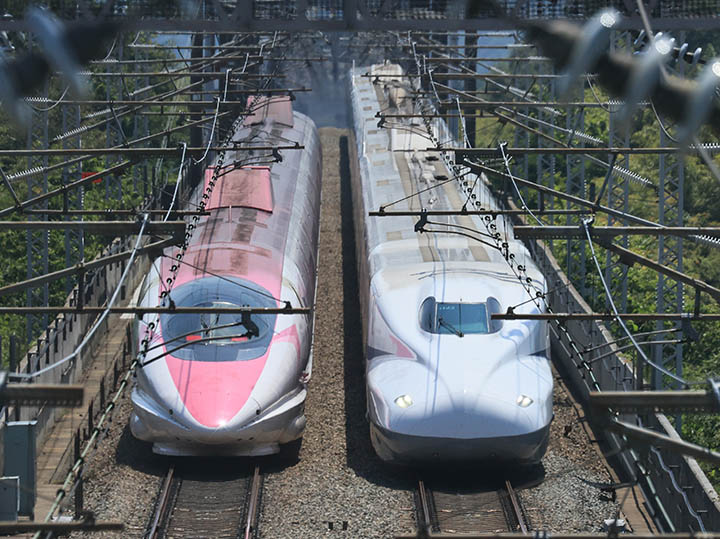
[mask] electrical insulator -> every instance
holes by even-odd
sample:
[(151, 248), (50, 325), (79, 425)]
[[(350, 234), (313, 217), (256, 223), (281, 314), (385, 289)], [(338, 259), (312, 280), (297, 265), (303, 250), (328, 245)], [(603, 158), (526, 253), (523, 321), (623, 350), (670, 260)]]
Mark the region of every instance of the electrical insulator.
[(598, 13), (583, 26), (580, 39), (574, 48), (568, 64), (562, 77), (558, 82), (558, 93), (564, 97), (572, 86), (578, 76), (585, 72), (590, 71), (604, 52), (609, 42), (611, 31), (621, 19), (620, 13), (613, 9), (607, 9)]
[(13, 80), (7, 59), (3, 52), (0, 49), (0, 99), (4, 108), (9, 114), (14, 121), (23, 126), (28, 125), (31, 119), (32, 111), (30, 107), (18, 92)]
[(699, 62), (702, 51), (702, 47), (698, 47), (693, 53), (692, 58), (692, 62), (690, 63), (694, 66)]
[(673, 39), (663, 38), (649, 43), (642, 55), (638, 55), (639, 59), (633, 67), (625, 88), (624, 104), (618, 114), (620, 122), (626, 124), (630, 122), (639, 102), (650, 94), (660, 80), (661, 67), (671, 59), (674, 43)]
[(61, 73), (63, 78), (76, 96), (81, 97), (88, 94), (88, 82), (86, 77), (81, 73), (76, 51), (69, 45), (63, 24), (51, 12), (35, 7), (30, 7), (27, 12), (25, 19), (30, 29), (34, 34), (47, 60), (55, 70)]
[(697, 82), (697, 86), (692, 92), (685, 104), (685, 113), (681, 124), (678, 130), (679, 139), (682, 146), (687, 146), (697, 130), (706, 118), (711, 108), (717, 87), (720, 85), (720, 58), (715, 58), (710, 61), (701, 74)]

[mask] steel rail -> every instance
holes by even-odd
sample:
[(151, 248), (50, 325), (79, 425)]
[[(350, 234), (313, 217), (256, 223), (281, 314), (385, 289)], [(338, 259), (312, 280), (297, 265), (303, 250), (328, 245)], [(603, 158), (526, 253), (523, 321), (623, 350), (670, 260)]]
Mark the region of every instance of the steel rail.
[[(112, 59), (104, 60), (90, 60), (89, 65), (117, 66), (126, 65), (143, 65), (163, 63), (164, 64), (171, 64), (182, 63), (189, 64), (208, 61), (208, 57), (189, 57), (187, 58), (178, 57), (174, 58), (141, 59), (127, 60), (116, 60)], [(261, 62), (265, 58), (259, 55), (245, 56), (239, 55), (237, 56), (228, 56), (216, 61), (216, 63), (225, 63), (233, 61), (244, 61)]]
[(81, 407), (83, 403), (84, 389), (83, 385), (54, 384), (34, 384), (13, 383), (6, 384), (0, 388), (0, 404), (5, 406), (10, 404), (20, 406), (32, 406), (36, 405), (45, 406)]
[[(142, 228), (143, 222), (128, 221), (0, 221), (0, 230), (6, 231), (11, 230), (61, 230), (76, 229), (83, 230), (89, 233), (106, 234), (119, 234), (132, 235), (137, 234)], [(185, 221), (180, 220), (176, 221), (147, 221), (145, 229), (148, 234), (181, 236), (185, 229), (186, 225)]]
[[(582, 206), (597, 212), (601, 212), (616, 217), (621, 220), (625, 220), (643, 225), (662, 227), (663, 226), (646, 219), (590, 201), (583, 198), (556, 190), (516, 176), (513, 176), (514, 179), (519, 185), (528, 187), (544, 194), (550, 195), (577, 205)], [(460, 164), (468, 167), (476, 173), (484, 173), (506, 179), (510, 179), (510, 176), (505, 173), (477, 162), (472, 162), (464, 161)]]
[[(170, 101), (162, 101), (158, 99), (140, 99), (136, 100), (115, 100), (111, 101), (103, 100), (64, 100), (62, 105), (97, 106), (109, 106), (110, 104), (118, 106), (128, 106), (141, 105), (166, 107), (173, 106), (216, 106), (217, 101), (200, 100)], [(301, 87), (297, 88), (288, 88), (261, 90), (228, 90), (228, 94), (232, 93), (237, 94), (272, 94), (285, 93), (306, 92), (311, 90), (308, 88)], [(33, 104), (42, 104), (49, 103), (50, 100), (31, 98), (25, 100)], [(240, 101), (226, 101), (220, 101), (220, 105), (230, 105), (234, 106), (243, 105), (244, 103)], [(215, 93), (215, 91), (179, 92), (182, 94), (191, 94), (196, 93), (197, 95)]]
[[(509, 147), (504, 150), (509, 154), (531, 155), (544, 154), (613, 154), (632, 154), (649, 155), (675, 153), (682, 151), (676, 147), (551, 147), (547, 148), (527, 147)], [(442, 148), (434, 147), (432, 148), (427, 148), (423, 151), (444, 152), (453, 152), (466, 155), (481, 157), (494, 157), (498, 156), (498, 148), (478, 148), (444, 147)], [(687, 149), (691, 151), (697, 150), (691, 145)], [(391, 117), (391, 115), (385, 115), (385, 117)]]
[(491, 50), (500, 49), (500, 50), (507, 49), (521, 49), (536, 48), (536, 44), (525, 44), (527, 43), (517, 44), (491, 45), (474, 44), (476, 45), (448, 45), (427, 43), (429, 44), (416, 44), (414, 45), (417, 50), (430, 49), (465, 49), (463, 50), (472, 49), (470, 50), (483, 49)]
[[(488, 73), (468, 73), (464, 72), (452, 73), (438, 73), (432, 72), (432, 78), (438, 80), (487, 79), (559, 79), (565, 75), (543, 74), (510, 74)], [(359, 76), (366, 78), (378, 79), (381, 78), (417, 78), (418, 74), (373, 74), (367, 73)], [(587, 76), (593, 79), (593, 75), (587, 75)], [(583, 79), (586, 75), (582, 75)]]
[[(625, 227), (607, 226), (594, 226), (587, 228), (592, 238), (609, 238), (617, 236), (634, 235), (661, 236), (665, 235), (683, 237), (695, 235), (720, 236), (720, 227), (678, 227), (668, 226), (664, 227), (644, 226), (630, 226)], [(518, 225), (512, 228), (516, 238), (562, 238), (585, 237), (583, 226), (550, 226)]]
[[(634, 533), (628, 536), (634, 539), (720, 539), (720, 532), (682, 532), (680, 533), (661, 533), (657, 534), (643, 533)], [(548, 532), (542, 535), (548, 539), (608, 539), (608, 533), (552, 533)], [(464, 534), (460, 537), (464, 539), (515, 539), (528, 538), (528, 535), (520, 533), (476, 533), (472, 534)], [(437, 539), (457, 539), (460, 535), (453, 533), (436, 533), (431, 536)], [(417, 535), (413, 534), (401, 534), (395, 536), (395, 539), (417, 539)]]
[(505, 484), (505, 488), (508, 494), (514, 514), (515, 518), (518, 523), (520, 530), (522, 534), (528, 534), (528, 527), (525, 521), (524, 515), (522, 511), (520, 503), (515, 491), (510, 481), (506, 479)]
[[(228, 89), (226, 94), (261, 95), (259, 96), (274, 94), (290, 94), (304, 92), (311, 92), (313, 89), (306, 87), (299, 87), (297, 88), (262, 88), (240, 89)], [(214, 92), (202, 91), (188, 91), (182, 93), (189, 95), (202, 95)]]
[[(11, 294), (25, 289), (35, 287), (66, 277), (74, 275), (78, 275), (106, 265), (125, 260), (132, 256), (133, 250), (126, 250), (126, 251), (105, 257), (95, 259), (88, 262), (81, 262), (74, 266), (48, 273), (29, 279), (0, 287), (0, 296)], [(159, 250), (161, 253), (163, 248), (174, 244), (176, 241), (172, 239), (160, 241), (149, 244), (136, 250), (140, 254), (147, 252), (151, 252)]]
[[(70, 209), (66, 210), (56, 209), (32, 209), (23, 211), (24, 214), (35, 215), (62, 216), (118, 216), (137, 217), (142, 214), (157, 215), (166, 215), (168, 211), (159, 209), (145, 210), (122, 209), (84, 210), (74, 210)], [(206, 216), (210, 215), (210, 211), (190, 210), (174, 210), (170, 215), (179, 216)]]
[(8, 535), (23, 534), (34, 532), (39, 534), (44, 533), (48, 536), (55, 536), (55, 534), (63, 536), (75, 531), (86, 532), (113, 531), (124, 531), (124, 524), (120, 522), (98, 521), (91, 518), (90, 519), (68, 522), (41, 522), (35, 521), (13, 522), (0, 522), (0, 534), (4, 536)]
[(168, 513), (171, 489), (171, 486), (173, 481), (175, 466), (171, 465), (165, 478), (162, 485), (154, 515), (150, 527), (146, 536), (146, 539), (158, 539), (161, 529), (166, 523), (166, 517)]
[(418, 521), (419, 535), (427, 537), (432, 531), (432, 520), (430, 500), (430, 494), (426, 488), (424, 482), (421, 478), (418, 482), (417, 492), (418, 498), (417, 502), (418, 512)]
[[(259, 50), (262, 45), (216, 45), (210, 46), (202, 45), (204, 46), (194, 45), (179, 45), (175, 46), (147, 44), (129, 44), (128, 48), (150, 48), (160, 50), (194, 49), (199, 49), (206, 50), (210, 49), (237, 50), (246, 50), (244, 51)], [(280, 47), (277, 44), (273, 49)]]
[(660, 412), (701, 411), (717, 413), (720, 404), (711, 391), (682, 390), (659, 390), (657, 391), (612, 391), (590, 392), (588, 397), (590, 406), (597, 408), (609, 408), (616, 412)]
[[(212, 78), (219, 78), (224, 77), (229, 73), (225, 71), (215, 71), (211, 72), (201, 71), (171, 71), (169, 72), (105, 72), (101, 73), (83, 72), (81, 73), (86, 76), (109, 77), (133, 77), (137, 78), (152, 77), (189, 77)], [(265, 79), (268, 75), (261, 73), (255, 73), (235, 72), (230, 69), (229, 76), (241, 76), (247, 79)], [(275, 75), (276, 78), (285, 78), (285, 74)]]
[(249, 498), (247, 506), (247, 512), (244, 530), (244, 539), (250, 539), (257, 532), (257, 528), (259, 517), (260, 498), (262, 479), (259, 465), (255, 465), (249, 491)]
[[(571, 102), (551, 101), (540, 102), (536, 101), (486, 101), (482, 102), (466, 101), (459, 101), (460, 108), (465, 109), (490, 108), (493, 107), (521, 107), (525, 108), (552, 107), (558, 108), (567, 107), (596, 108), (603, 108), (611, 106), (621, 107), (624, 103), (619, 101), (595, 102), (581, 102), (575, 101)], [(451, 102), (441, 101), (437, 103), (438, 107), (443, 108), (449, 107), (456, 108), (459, 102)], [(472, 96), (479, 94), (486, 95), (486, 92), (476, 91), (478, 92), (463, 92)], [(442, 91), (438, 88), (438, 94), (448, 94), (455, 92)], [(649, 106), (649, 102), (640, 102), (637, 106)], [(507, 92), (496, 92), (504, 94)]]
[[(120, 118), (138, 111), (146, 107), (148, 105), (139, 105), (132, 107), (126, 107), (114, 112), (112, 116), (93, 124), (86, 124), (81, 126), (76, 129), (62, 133), (54, 137), (51, 142), (56, 143), (72, 137), (80, 135), (90, 130), (104, 126)], [(205, 81), (199, 80), (179, 89), (164, 93), (157, 96), (157, 102), (160, 103), (162, 99), (166, 99), (183, 94), (190, 88), (202, 86)], [(95, 116), (107, 115), (113, 113), (112, 107), (106, 111), (101, 111)], [(172, 106), (173, 101), (166, 101), (168, 107)], [(186, 124), (180, 128), (186, 128), (190, 124)], [(154, 137), (152, 135), (148, 135), (145, 139)], [(221, 114), (228, 114), (230, 111), (226, 111)], [(88, 120), (87, 115), (83, 120)], [(207, 120), (198, 120), (202, 122)]]
[(126, 160), (114, 166), (76, 181), (70, 183), (53, 190), (23, 201), (19, 204), (4, 209), (0, 209), (0, 217), (19, 211), (23, 211), (27, 207), (32, 206), (46, 200), (69, 191), (74, 188), (88, 184), (95, 180), (100, 179), (105, 175), (117, 173), (132, 165), (134, 161)]
[[(550, 62), (555, 61), (551, 58), (542, 56), (533, 56), (529, 57), (423, 57), (423, 62), (428, 63), (442, 63), (485, 62)], [(393, 58), (393, 61), (415, 61), (415, 58), (405, 57), (400, 57), (396, 58)]]
[[(9, 179), (13, 181), (47, 172), (75, 164), (91, 157), (90, 155), (81, 155), (61, 162), (44, 167), (37, 167), (15, 173), (9, 176)], [(127, 142), (127, 144), (120, 144), (113, 148), (122, 148), (134, 144), (150, 140), (205, 123), (210, 121), (213, 118), (209, 116), (204, 118), (190, 122), (136, 139)], [(99, 123), (89, 126), (80, 130), (75, 130), (71, 133), (64, 133), (56, 138), (53, 142), (57, 142), (80, 134), (110, 122), (114, 119), (110, 118)], [(218, 118), (227, 116), (231, 111), (226, 111), (219, 114)], [(143, 107), (138, 107), (134, 110), (138, 110)]]

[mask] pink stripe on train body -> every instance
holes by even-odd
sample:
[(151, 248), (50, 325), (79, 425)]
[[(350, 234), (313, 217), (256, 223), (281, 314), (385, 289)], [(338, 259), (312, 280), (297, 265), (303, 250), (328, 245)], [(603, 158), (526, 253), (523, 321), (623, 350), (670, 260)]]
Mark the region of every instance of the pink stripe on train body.
[(293, 345), (299, 359), (300, 345), (296, 324), (294, 324), (275, 335), (265, 353), (261, 357), (248, 361), (214, 362), (188, 361), (166, 355), (166, 363), (182, 401), (190, 414), (201, 424), (207, 427), (222, 427), (234, 417), (247, 403), (258, 380), (264, 369), (274, 344), (280, 342), (288, 342)]

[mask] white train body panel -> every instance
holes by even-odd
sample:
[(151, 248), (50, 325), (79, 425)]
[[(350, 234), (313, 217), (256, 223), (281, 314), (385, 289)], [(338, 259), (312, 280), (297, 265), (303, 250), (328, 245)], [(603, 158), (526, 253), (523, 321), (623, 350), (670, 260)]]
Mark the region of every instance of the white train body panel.
[[(418, 217), (370, 217), (367, 213), (398, 200), (386, 210), (459, 210), (468, 197), (459, 181), (445, 181), (452, 176), (438, 153), (422, 151), (434, 145), (424, 134), (426, 126), (403, 120), (389, 120), (384, 129), (377, 129), (376, 111), (391, 113), (412, 112), (404, 87), (407, 79), (361, 77), (365, 73), (401, 74), (399, 65), (386, 65), (355, 69), (352, 79), (352, 106), (358, 167), (352, 181), (361, 299), (364, 317), (368, 414), (374, 448), (383, 460), (402, 462), (465, 459), (477, 460), (492, 459), (531, 462), (539, 460), (545, 452), (552, 414), (552, 376), (549, 364), (549, 337), (546, 322), (529, 321), (490, 322), (488, 312), (502, 312), (517, 304), (516, 312), (540, 312), (502, 254), (492, 246), (447, 231), (488, 231), (480, 216), (433, 216), (425, 227), (439, 232), (421, 234), (413, 230)], [(492, 222), (515, 256), (514, 263), (524, 265), (535, 291), (545, 292), (545, 281), (522, 242), (514, 240), (510, 224), (499, 218)], [(487, 186), (480, 180), (472, 192), (485, 210), (498, 208)], [(431, 124), (439, 141), (453, 141), (443, 121)], [(464, 321), (469, 329), (461, 338), (442, 316)]]
[[(193, 315), (147, 316), (137, 324), (136, 337), (140, 347), (148, 323), (156, 325), (145, 367), (139, 369), (132, 397), (134, 408), (130, 428), (136, 437), (153, 443), (154, 452), (170, 455), (261, 455), (278, 452), (279, 445), (301, 437), (305, 423), (304, 404), (311, 371), (312, 317), (307, 315), (250, 315), (258, 335), (238, 336), (249, 329), (242, 325), (222, 330), (219, 341), (202, 341), (215, 331), (203, 328), (239, 322), (240, 316), (225, 314), (208, 321)], [(233, 139), (259, 145), (299, 143), (306, 149), (282, 152), (283, 162), (271, 164), (269, 168), (242, 168), (243, 177), (219, 177), (208, 205), (210, 216), (200, 219), (170, 295), (176, 305), (249, 305), (259, 307), (284, 306), (271, 298), (290, 301), (293, 306), (314, 307), (320, 206), (321, 159), (319, 141), (314, 123), (308, 117), (285, 108), (274, 115), (271, 104), (259, 119), (247, 121)], [(169, 277), (177, 250), (170, 250), (154, 262), (140, 293), (140, 306), (158, 306), (161, 291), (160, 280)], [(230, 151), (224, 162), (231, 163), (237, 158)], [(183, 337), (187, 330), (198, 334)], [(236, 159), (247, 159), (247, 151)], [(208, 169), (206, 185), (213, 171)]]

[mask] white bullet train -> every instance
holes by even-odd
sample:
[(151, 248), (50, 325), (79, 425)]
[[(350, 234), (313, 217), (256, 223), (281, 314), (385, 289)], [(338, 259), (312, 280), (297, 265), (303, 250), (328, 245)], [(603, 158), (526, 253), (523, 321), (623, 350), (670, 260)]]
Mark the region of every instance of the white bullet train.
[[(136, 342), (140, 345), (149, 324), (155, 324), (144, 367), (137, 369), (137, 380), (132, 393), (133, 412), (130, 425), (134, 437), (153, 443), (153, 452), (173, 456), (202, 456), (213, 455), (256, 456), (279, 452), (279, 445), (301, 438), (305, 423), (304, 404), (312, 368), (312, 315), (221, 314), (147, 314), (136, 323)], [(282, 307), (287, 300), (294, 306), (313, 307), (315, 295), (321, 183), (321, 153), (316, 127), (307, 116), (293, 111), (288, 98), (265, 99), (237, 130), (233, 140), (258, 146), (300, 144), (305, 149), (282, 151), (282, 161), (264, 166), (245, 166), (221, 173), (204, 208), (210, 213), (199, 220), (169, 296), (176, 306), (221, 307)], [(171, 248), (155, 261), (142, 286), (138, 302), (141, 307), (161, 304), (160, 295), (171, 273), (177, 251)], [(248, 152), (228, 153), (225, 163), (248, 158)], [(206, 170), (203, 194), (213, 176), (213, 167)]]
[[(535, 304), (493, 238), (479, 233), (497, 232), (507, 244), (515, 265), (522, 264), (535, 292), (545, 293), (546, 283), (523, 244), (513, 239), (511, 227), (501, 218), (483, 222), (484, 216), (461, 215), (429, 217), (423, 233), (414, 231), (419, 216), (368, 216), (368, 212), (393, 203), (385, 211), (459, 210), (467, 200), (479, 202), (484, 209), (499, 209), (483, 179), (455, 181), (439, 153), (424, 151), (433, 145), (421, 120), (392, 119), (379, 128), (376, 113), (413, 113), (407, 80), (398, 64), (354, 68), (351, 79), (351, 96), (355, 138), (352, 185), (360, 293), (363, 312), (368, 414), (372, 443), (381, 460), (402, 464), (458, 461), (536, 463), (546, 451), (552, 417), (553, 379), (549, 363), (549, 336), (546, 321), (493, 321), (489, 316), (515, 306), (516, 313), (533, 313), (545, 308)], [(437, 139), (453, 146), (453, 138), (443, 121), (433, 119), (431, 127)]]

